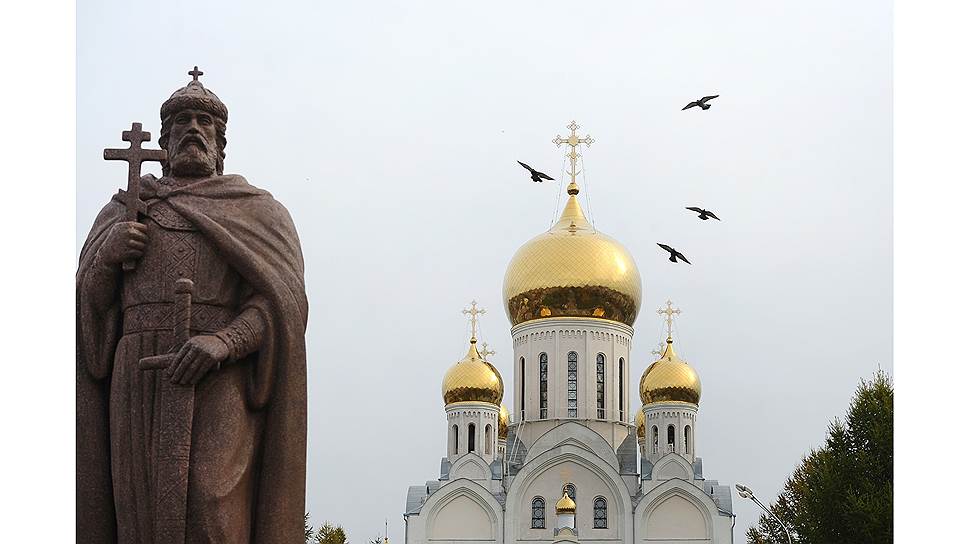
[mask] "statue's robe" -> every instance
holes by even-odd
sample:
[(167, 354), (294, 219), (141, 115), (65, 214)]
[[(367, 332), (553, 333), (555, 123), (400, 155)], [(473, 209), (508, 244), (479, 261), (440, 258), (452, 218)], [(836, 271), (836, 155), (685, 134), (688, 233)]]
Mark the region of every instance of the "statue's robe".
[(266, 326), (259, 350), (210, 372), (197, 384), (190, 460), (186, 542), (279, 543), (301, 542), (305, 501), (306, 403), (305, 330), (308, 310), (299, 240), (288, 212), (267, 192), (249, 185), (242, 177), (225, 174), (174, 188), (151, 176), (144, 176), (142, 197), (148, 205), (148, 243), (135, 271), (122, 274), (106, 304), (93, 285), (98, 251), (112, 225), (124, 219), (124, 206), (116, 196), (99, 214), (81, 252), (77, 276), (76, 521), (78, 542), (151, 543), (154, 516), (153, 499), (156, 484), (152, 460), (157, 454), (160, 371), (139, 371), (139, 358), (169, 352), (172, 339), (171, 309), (174, 280), (184, 276), (194, 280), (192, 335), (216, 332), (247, 308), (257, 308)]

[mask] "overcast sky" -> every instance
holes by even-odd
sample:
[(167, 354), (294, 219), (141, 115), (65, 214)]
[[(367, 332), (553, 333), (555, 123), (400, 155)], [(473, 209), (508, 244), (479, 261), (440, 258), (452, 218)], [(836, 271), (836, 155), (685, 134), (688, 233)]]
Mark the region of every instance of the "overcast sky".
[[(77, 250), (99, 209), (126, 180), (123, 166), (101, 160), (101, 149), (120, 146), (120, 131), (141, 120), (157, 141), (159, 104), (190, 78), (185, 74), (195, 63), (230, 110), (226, 169), (271, 192), (290, 209), (302, 240), (309, 300), (309, 439), (307, 505), (315, 525), (327, 520), (344, 525), (353, 544), (375, 537), (389, 519), (391, 540), (402, 543), (406, 487), (437, 478), (447, 436), (439, 383), (445, 370), (465, 354), (468, 327), (460, 310), (475, 298), (489, 311), (482, 319), (482, 337), (497, 353), (493, 360), (510, 384), (512, 348), (500, 291), (506, 266), (518, 246), (550, 226), (561, 184), (533, 184), (515, 161), (520, 159), (560, 179), (563, 151), (550, 142), (574, 118), (596, 141), (584, 154), (583, 205), (599, 229), (626, 245), (642, 273), (644, 296), (633, 345), (632, 370), (636, 385), (663, 333), (656, 311), (668, 297), (684, 311), (677, 324), (677, 352), (699, 371), (703, 386), (697, 442), (706, 478), (749, 485), (763, 498), (773, 498), (803, 454), (822, 443), (829, 420), (844, 413), (857, 383), (880, 367), (892, 372), (891, 6), (881, 1), (555, 2), (385, 2), (165, 3), (85, 1), (77, 5)], [(757, 515), (756, 507), (734, 495), (737, 543)], [(654, 243), (665, 242), (685, 252), (694, 265), (672, 265)], [(683, 104), (707, 94), (721, 94), (709, 110), (679, 111)], [(714, 210), (723, 222), (701, 222), (682, 208), (693, 204)]]

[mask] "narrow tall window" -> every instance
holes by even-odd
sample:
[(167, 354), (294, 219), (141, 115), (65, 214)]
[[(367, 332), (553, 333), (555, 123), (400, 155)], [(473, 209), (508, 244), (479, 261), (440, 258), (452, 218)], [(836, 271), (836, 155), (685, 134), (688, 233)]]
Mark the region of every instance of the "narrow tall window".
[(618, 393), (619, 407), (619, 418), (621, 421), (625, 421), (624, 379), (624, 358), (620, 358), (618, 368), (618, 379), (619, 389)]
[(490, 424), (487, 424), (485, 428), (484, 438), (485, 442), (484, 449), (484, 453), (487, 455), (491, 454), (492, 428)]
[(690, 445), (691, 437), (691, 426), (687, 425), (684, 428), (684, 451), (687, 455), (691, 453), (691, 443)]
[(540, 529), (545, 529), (545, 500), (541, 497), (535, 497), (532, 501), (531, 508), (532, 506), (531, 528)]
[(667, 441), (670, 452), (676, 452), (676, 433), (674, 424), (667, 427)]
[(577, 352), (572, 351), (567, 354), (567, 395), (568, 417), (577, 417), (577, 412), (578, 366), (578, 356)]
[(525, 419), (525, 383), (526, 379), (525, 366), (525, 360), (523, 356), (520, 359), (520, 406), (521, 420), (524, 421)]
[(475, 452), (475, 442), (476, 428), (475, 424), (471, 423), (468, 427), (468, 452)]
[(605, 419), (605, 354), (599, 353), (596, 360), (596, 392), (597, 414), (597, 419)]
[(607, 528), (607, 500), (603, 497), (596, 497), (594, 501), (594, 518), (593, 527), (597, 529), (602, 529)]
[(453, 454), (458, 454), (459, 450), (459, 431), (457, 425), (452, 425), (452, 432)]
[(546, 419), (548, 416), (548, 358), (547, 353), (541, 353), (539, 356), (539, 397), (540, 406), (539, 419)]
[(659, 431), (657, 426), (652, 426), (652, 454), (658, 453), (659, 437)]

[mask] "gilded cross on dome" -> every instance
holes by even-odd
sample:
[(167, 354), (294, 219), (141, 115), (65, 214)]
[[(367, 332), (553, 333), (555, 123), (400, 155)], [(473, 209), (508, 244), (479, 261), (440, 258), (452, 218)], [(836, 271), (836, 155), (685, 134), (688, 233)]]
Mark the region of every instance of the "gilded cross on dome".
[(463, 314), (467, 314), (471, 316), (472, 335), (472, 339), (476, 344), (477, 322), (477, 317), (478, 315), (486, 313), (486, 309), (478, 309), (476, 300), (472, 300), (470, 309), (463, 309), (462, 312)]
[(483, 359), (487, 360), (487, 357), (496, 353), (496, 351), (488, 349), (488, 345), (486, 341), (482, 343), (482, 348), (479, 353)]
[(664, 319), (667, 326), (667, 330), (668, 338), (671, 339), (672, 333), (673, 315), (677, 315), (681, 313), (681, 310), (677, 308), (673, 309), (671, 300), (667, 300), (666, 304), (666, 308), (661, 308), (657, 310), (657, 314), (666, 316)]
[(594, 141), (588, 134), (583, 138), (578, 137), (576, 130), (581, 127), (573, 120), (566, 128), (571, 129), (571, 134), (566, 138), (562, 138), (559, 134), (552, 140), (559, 148), (561, 144), (566, 144), (570, 146), (571, 150), (566, 156), (570, 158), (571, 169), (568, 173), (571, 179), (568, 189), (569, 194), (577, 194), (577, 190), (576, 175), (581, 172), (577, 170), (577, 159), (582, 156), (577, 152), (577, 148), (583, 143), (589, 147)]

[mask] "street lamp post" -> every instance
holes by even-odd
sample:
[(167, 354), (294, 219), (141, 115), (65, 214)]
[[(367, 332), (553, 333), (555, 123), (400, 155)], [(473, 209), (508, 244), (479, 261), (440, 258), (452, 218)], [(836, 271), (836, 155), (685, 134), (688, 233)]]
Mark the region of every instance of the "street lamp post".
[(769, 509), (764, 506), (761, 501), (759, 501), (750, 488), (741, 484), (736, 484), (735, 486), (740, 497), (750, 499), (756, 504), (765, 512), (774, 518), (784, 531), (788, 539), (788, 543), (792, 544), (792, 539), (787, 528), (781, 520)]

